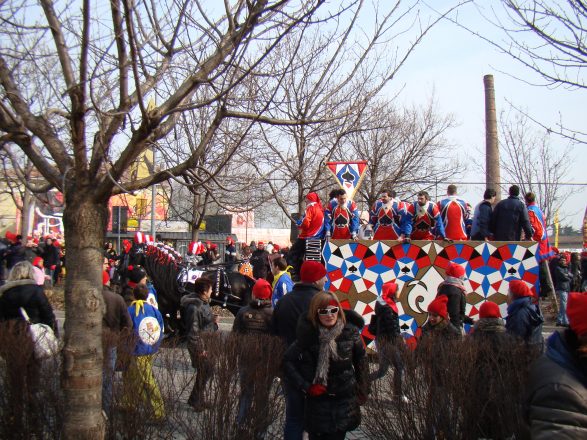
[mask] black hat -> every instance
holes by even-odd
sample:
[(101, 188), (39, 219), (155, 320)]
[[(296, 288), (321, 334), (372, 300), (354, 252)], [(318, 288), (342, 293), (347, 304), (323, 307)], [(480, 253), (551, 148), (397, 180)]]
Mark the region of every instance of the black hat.
[(144, 268), (140, 266), (135, 266), (129, 265), (128, 268), (128, 273), (129, 281), (134, 283), (138, 283), (144, 278), (148, 275), (147, 274)]

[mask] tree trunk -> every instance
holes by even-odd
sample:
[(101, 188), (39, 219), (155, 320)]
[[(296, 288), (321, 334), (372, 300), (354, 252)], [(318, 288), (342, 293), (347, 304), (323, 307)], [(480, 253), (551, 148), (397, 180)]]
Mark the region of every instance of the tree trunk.
[(66, 246), (66, 262), (67, 276), (65, 284), (65, 347), (63, 351), (63, 389), (65, 393), (65, 412), (64, 439), (103, 439), (105, 434), (105, 423), (101, 408), (102, 360), (102, 283), (101, 269), (103, 259), (102, 248), (107, 219), (107, 204), (94, 201), (89, 190), (77, 188), (67, 191), (64, 219)]
[(30, 225), (31, 211), (34, 207), (34, 198), (30, 191), (25, 188), (24, 192), (23, 203), (21, 213), (21, 228), (20, 233), (23, 237), (23, 243), (26, 243), (28, 234), (30, 233)]

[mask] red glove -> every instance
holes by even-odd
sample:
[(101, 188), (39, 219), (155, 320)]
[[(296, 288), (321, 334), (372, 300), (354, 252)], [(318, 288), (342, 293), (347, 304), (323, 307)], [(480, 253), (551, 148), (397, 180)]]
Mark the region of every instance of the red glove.
[(51, 265), (50, 268), (51, 270), (55, 270), (56, 266), (57, 265)]
[(327, 387), (321, 384), (312, 384), (309, 388), (307, 392), (307, 394), (313, 397), (319, 396), (325, 394), (327, 390)]

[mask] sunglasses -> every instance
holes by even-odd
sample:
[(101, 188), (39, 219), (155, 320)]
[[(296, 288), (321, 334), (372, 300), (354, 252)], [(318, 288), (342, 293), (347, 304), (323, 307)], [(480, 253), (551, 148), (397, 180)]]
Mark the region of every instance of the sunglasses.
[(338, 307), (334, 307), (330, 308), (318, 309), (318, 315), (325, 315), (334, 314), (338, 313), (339, 309)]

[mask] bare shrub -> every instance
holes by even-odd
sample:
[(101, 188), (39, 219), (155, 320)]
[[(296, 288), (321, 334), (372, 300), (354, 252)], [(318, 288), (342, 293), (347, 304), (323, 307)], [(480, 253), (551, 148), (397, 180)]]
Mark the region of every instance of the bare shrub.
[[(216, 438), (229, 439), (253, 439), (267, 431), (266, 438), (280, 438), (282, 434), (284, 413), (284, 405), (278, 378), (283, 351), (283, 345), (279, 339), (268, 336), (246, 336), (222, 333), (204, 335), (207, 354), (213, 370), (204, 393), (204, 398), (208, 405), (204, 411), (196, 412), (186, 403), (194, 384), (195, 372), (184, 343), (166, 343), (154, 357), (154, 374), (165, 403), (165, 420), (154, 420), (150, 406), (137, 398), (130, 407), (124, 399), (124, 384), (120, 373), (114, 373), (113, 405), (108, 414), (108, 438), (177, 438), (204, 439)], [(118, 350), (119, 365), (123, 365), (132, 360), (127, 347), (134, 346), (132, 340), (126, 339), (121, 341)], [(251, 398), (240, 424), (238, 423), (239, 401), (242, 390), (246, 390)]]
[(365, 407), (363, 427), (370, 439), (443, 439), (510, 438), (523, 439), (528, 437), (523, 416), (525, 381), (530, 363), (537, 354), (528, 351), (525, 347), (509, 340), (505, 343), (491, 344), (484, 340), (446, 341), (432, 340), (422, 341), (414, 353), (404, 350), (402, 359), (404, 367), (402, 391), (408, 402), (393, 392), (393, 368), (381, 379), (371, 383), (371, 396)]
[(40, 360), (35, 358), (33, 352), (33, 342), (28, 333), (27, 325), (22, 321), (9, 321), (0, 324), (0, 390), (0, 438), (21, 439), (39, 438), (48, 439), (58, 439), (62, 430), (63, 398), (59, 382), (60, 360), (58, 356)]

